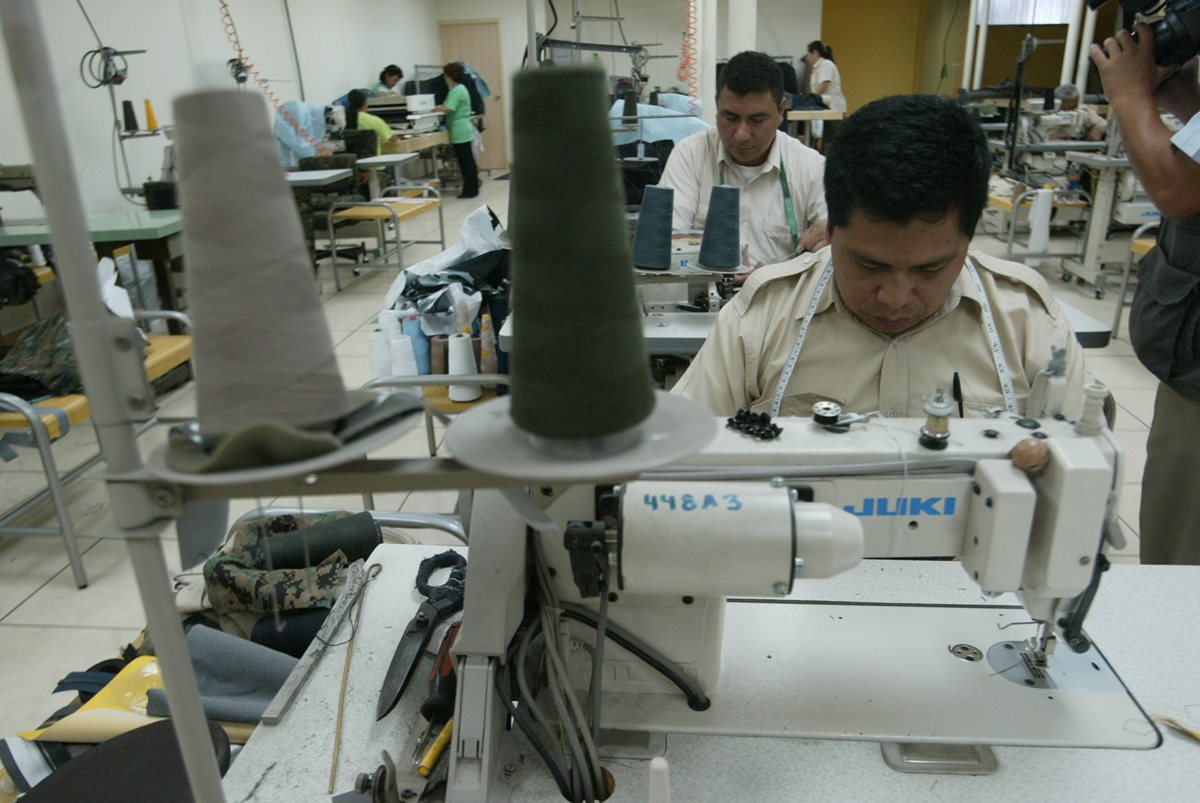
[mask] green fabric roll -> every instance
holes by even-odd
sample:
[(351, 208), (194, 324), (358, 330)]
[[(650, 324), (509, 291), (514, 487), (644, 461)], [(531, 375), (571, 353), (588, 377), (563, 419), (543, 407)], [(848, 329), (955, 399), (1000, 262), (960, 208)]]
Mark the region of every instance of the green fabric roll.
[(616, 434), (634, 428), (653, 411), (654, 396), (633, 279), (621, 190), (606, 113), (608, 105), (603, 72), (594, 67), (557, 67), (521, 72), (514, 80), (512, 202), (512, 255), (513, 313), (517, 322), (511, 356), (512, 385), (511, 416), (519, 429), (547, 438), (592, 439)]
[(266, 541), (265, 546), (273, 569), (302, 569), (317, 565), (337, 550), (341, 550), (349, 563), (361, 559), (366, 560), (374, 549), (382, 542), (382, 532), (369, 511), (363, 512), (320, 523), (289, 533), (278, 535)]

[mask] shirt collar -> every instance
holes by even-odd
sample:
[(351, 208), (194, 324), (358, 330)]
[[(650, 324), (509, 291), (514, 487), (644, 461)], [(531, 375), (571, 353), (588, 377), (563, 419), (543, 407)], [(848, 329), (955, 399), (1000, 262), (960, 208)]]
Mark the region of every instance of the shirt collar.
[[(956, 309), (963, 298), (969, 299), (982, 308), (978, 291), (969, 273), (965, 262), (946, 299), (937, 312), (915, 329), (905, 334), (914, 333)], [(823, 292), (813, 315), (821, 314), (833, 305), (839, 312), (857, 320), (841, 298), (835, 280), (832, 276)], [(831, 261), (831, 248), (825, 247), (813, 269), (818, 276)], [(806, 303), (796, 310), (795, 316), (797, 320), (803, 319), (808, 307)], [(802, 260), (808, 254), (795, 257)], [(969, 253), (966, 261), (972, 261)]]

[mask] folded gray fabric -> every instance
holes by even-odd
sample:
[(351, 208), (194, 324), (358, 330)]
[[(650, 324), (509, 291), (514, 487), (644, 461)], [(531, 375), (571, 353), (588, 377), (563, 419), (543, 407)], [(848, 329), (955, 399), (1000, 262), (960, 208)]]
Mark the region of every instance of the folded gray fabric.
[[(187, 634), (186, 640), (196, 674), (201, 698), (206, 715), (212, 720), (257, 723), (299, 660), (277, 651), (206, 626), (194, 626)], [(148, 696), (147, 714), (157, 716), (169, 716), (165, 691), (152, 688)]]

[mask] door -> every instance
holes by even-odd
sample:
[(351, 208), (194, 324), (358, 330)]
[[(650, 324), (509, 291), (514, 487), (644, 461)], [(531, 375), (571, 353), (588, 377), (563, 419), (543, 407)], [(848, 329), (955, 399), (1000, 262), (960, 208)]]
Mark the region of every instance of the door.
[(442, 60), (444, 64), (453, 61), (465, 61), (487, 83), (492, 94), (484, 99), (486, 110), (484, 121), (485, 129), (482, 134), (483, 151), (479, 155), (478, 164), (481, 170), (507, 170), (505, 125), (506, 111), (501, 94), (503, 86), (500, 51), (499, 22), (493, 21), (439, 22)]

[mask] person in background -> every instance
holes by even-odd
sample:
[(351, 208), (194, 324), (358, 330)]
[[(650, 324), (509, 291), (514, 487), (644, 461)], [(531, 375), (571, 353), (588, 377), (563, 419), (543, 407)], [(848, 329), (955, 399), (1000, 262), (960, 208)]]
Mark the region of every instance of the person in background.
[[(1130, 341), (1139, 359), (1160, 381), (1147, 443), (1140, 512), (1140, 559), (1142, 563), (1200, 565), (1200, 476), (1196, 435), (1200, 430), (1200, 92), (1195, 55), (1178, 69), (1155, 66), (1153, 29), (1141, 24), (1136, 39), (1126, 30), (1090, 50), (1136, 175), (1162, 216), (1155, 248), (1144, 256), (1138, 267), (1138, 284), (1130, 314)], [(1160, 106), (1186, 124), (1173, 136), (1158, 114)]]
[(381, 153), (383, 144), (396, 138), (395, 134), (385, 121), (367, 111), (369, 103), (366, 93), (357, 89), (347, 93), (347, 117), (346, 124), (348, 129), (371, 130), (376, 134), (376, 154)]
[(745, 252), (743, 263), (750, 269), (791, 258), (795, 254), (818, 249), (828, 242), (825, 230), (826, 211), (822, 182), (823, 157), (799, 141), (779, 131), (784, 107), (782, 70), (774, 60), (761, 52), (745, 51), (732, 57), (720, 74), (717, 90), (716, 126), (686, 137), (672, 150), (659, 183), (674, 190), (673, 229), (702, 229), (707, 219), (709, 198), (714, 184), (725, 184), (740, 188), (740, 236)]
[(465, 67), (459, 62), (450, 62), (443, 66), (444, 77), (450, 90), (443, 104), (435, 107), (436, 111), (446, 114), (445, 124), (459, 165), (463, 183), (460, 198), (473, 198), (479, 195), (479, 186), (478, 170), (473, 151), (473, 146), (476, 130), (471, 118), (472, 110), (469, 94), (464, 84), (466, 77)]
[(1106, 136), (1107, 122), (1090, 106), (1080, 104), (1080, 92), (1074, 84), (1062, 84), (1055, 89), (1054, 96), (1059, 102), (1059, 111), (1073, 113), (1073, 119), (1070, 125), (1057, 130), (1051, 135), (1051, 139), (1100, 141)]
[(399, 85), (404, 76), (402, 69), (396, 65), (392, 64), (385, 67), (381, 72), (379, 76), (379, 80), (372, 89), (372, 93), (376, 95), (383, 94), (400, 94)]
[(842, 91), (840, 73), (833, 59), (832, 49), (818, 39), (808, 44), (804, 60), (809, 65), (810, 73), (809, 86), (812, 93), (820, 96), (828, 108), (832, 110), (843, 111), (847, 109), (846, 99)]
[(673, 391), (707, 405), (715, 415), (730, 416), (740, 409), (786, 416), (808, 416), (818, 401), (834, 401), (853, 414), (877, 412), (886, 418), (923, 416), (924, 397), (940, 386), (966, 418), (1005, 413), (1023, 415), (1036, 378), (1052, 364), (1052, 347), (1063, 351), (1061, 361), (1067, 389), (1062, 413), (1070, 417), (1082, 410), (1084, 370), (1082, 350), (1045, 280), (1034, 269), (967, 250), (987, 199), (991, 159), (983, 131), (955, 101), (928, 95), (886, 97), (862, 107), (844, 122), (826, 154), (824, 182), (831, 247), (753, 272), (742, 290), (721, 310), (707, 340)]
[[(840, 72), (833, 60), (832, 48), (818, 40), (814, 40), (808, 44), (804, 59), (808, 66), (808, 83), (810, 95), (818, 97), (823, 105), (830, 110), (846, 112), (847, 104), (841, 86)], [(838, 122), (817, 120), (810, 122), (812, 136), (824, 142), (831, 140), (835, 134)]]

